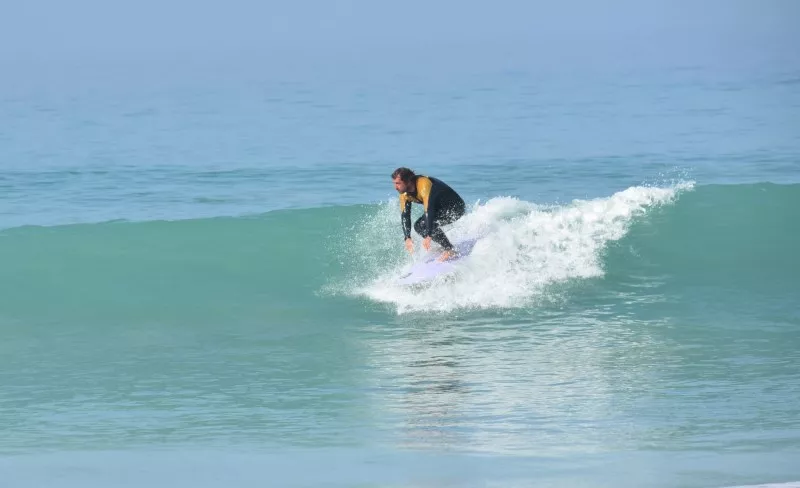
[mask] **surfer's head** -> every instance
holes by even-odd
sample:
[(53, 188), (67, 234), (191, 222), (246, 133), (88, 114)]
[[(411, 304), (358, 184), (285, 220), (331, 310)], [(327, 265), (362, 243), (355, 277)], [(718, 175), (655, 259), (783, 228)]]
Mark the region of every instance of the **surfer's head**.
[(413, 191), (415, 174), (410, 168), (400, 167), (391, 174), (396, 190), (400, 193), (404, 193), (408, 191)]

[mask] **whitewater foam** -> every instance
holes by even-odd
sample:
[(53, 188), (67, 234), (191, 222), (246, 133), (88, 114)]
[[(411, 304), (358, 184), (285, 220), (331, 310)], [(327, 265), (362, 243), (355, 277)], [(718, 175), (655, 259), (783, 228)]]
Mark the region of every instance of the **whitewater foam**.
[[(366, 285), (354, 288), (353, 293), (396, 306), (398, 313), (425, 311), (445, 312), (460, 309), (512, 308), (525, 307), (547, 298), (549, 285), (581, 279), (603, 276), (603, 251), (609, 243), (624, 236), (632, 220), (654, 207), (670, 203), (683, 191), (693, 189), (693, 182), (684, 182), (668, 187), (632, 187), (608, 197), (589, 200), (576, 200), (565, 206), (543, 206), (509, 197), (499, 197), (473, 205), (468, 214), (446, 231), (453, 241), (481, 235), (469, 259), (465, 260), (454, 277), (445, 277), (424, 288), (410, 288), (396, 284), (395, 279), (410, 263), (375, 261)], [(383, 212), (374, 221), (386, 224), (389, 213)], [(398, 218), (392, 204), (393, 221)]]

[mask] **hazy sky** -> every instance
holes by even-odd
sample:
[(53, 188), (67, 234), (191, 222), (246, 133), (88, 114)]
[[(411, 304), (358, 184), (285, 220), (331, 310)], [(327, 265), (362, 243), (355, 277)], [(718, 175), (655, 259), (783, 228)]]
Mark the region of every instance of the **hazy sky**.
[(392, 2), (376, 0), (295, 0), (291, 1), (209, 0), (0, 0), (0, 61), (8, 67), (18, 62), (46, 62), (67, 59), (155, 58), (186, 55), (215, 57), (240, 54), (374, 60), (394, 56), (412, 58), (434, 53), (478, 59), (521, 54), (545, 57), (646, 56), (795, 56), (800, 49), (800, 0), (772, 0), (550, 1), (397, 0)]

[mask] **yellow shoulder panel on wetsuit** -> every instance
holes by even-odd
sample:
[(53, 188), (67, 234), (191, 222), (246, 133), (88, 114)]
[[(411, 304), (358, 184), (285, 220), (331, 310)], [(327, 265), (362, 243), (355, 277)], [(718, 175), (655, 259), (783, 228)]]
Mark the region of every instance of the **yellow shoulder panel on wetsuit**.
[(401, 213), (405, 212), (405, 206), (409, 198), (406, 192), (399, 194), (399, 200)]
[(400, 194), (399, 199), (401, 213), (405, 211), (405, 207), (407, 203), (411, 202), (412, 203), (422, 203), (422, 201), (415, 197), (416, 196), (411, 195), (406, 192)]
[(429, 199), (432, 187), (432, 181), (428, 177), (424, 176), (419, 176), (416, 181), (416, 192), (417, 198), (423, 203), (426, 213), (428, 208)]

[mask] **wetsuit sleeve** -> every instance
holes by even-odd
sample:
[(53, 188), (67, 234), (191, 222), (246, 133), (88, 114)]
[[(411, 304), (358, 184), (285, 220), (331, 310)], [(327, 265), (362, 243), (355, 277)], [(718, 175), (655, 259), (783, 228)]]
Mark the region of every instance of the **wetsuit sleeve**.
[(438, 197), (441, 189), (436, 187), (430, 179), (426, 178), (420, 178), (417, 183), (418, 193), (423, 202), (425, 209), (425, 237), (430, 236), (433, 229), (433, 223), (438, 211)]
[(406, 198), (405, 193), (400, 196), (401, 217), (401, 221), (403, 229), (404, 235), (404, 239), (410, 238), (411, 234), (411, 201)]

